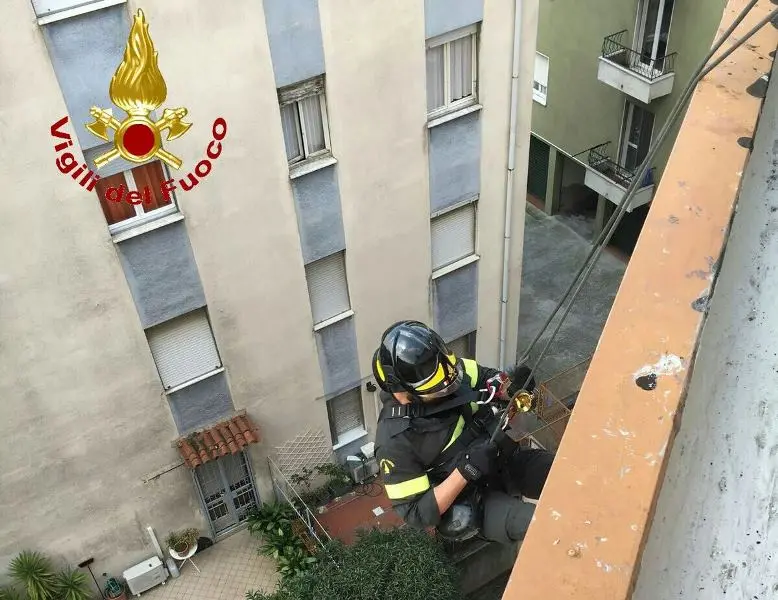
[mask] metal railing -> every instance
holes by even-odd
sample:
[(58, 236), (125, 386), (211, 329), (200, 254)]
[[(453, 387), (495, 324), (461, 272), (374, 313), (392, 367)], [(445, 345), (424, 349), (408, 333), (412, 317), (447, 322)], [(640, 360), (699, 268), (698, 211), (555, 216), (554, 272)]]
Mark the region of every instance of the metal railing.
[[(610, 141), (598, 145), (583, 151), (575, 155), (574, 158), (584, 154), (588, 155), (586, 161), (589, 166), (620, 186), (626, 188), (630, 185), (635, 175), (634, 171), (620, 165), (610, 157), (608, 151), (611, 143)], [(646, 174), (640, 186), (641, 188), (654, 184), (654, 168), (650, 168)]]
[(674, 72), (676, 52), (655, 58), (640, 52), (635, 51), (624, 43), (627, 30), (623, 30), (604, 38), (602, 46), (602, 57), (614, 63), (624, 67), (652, 81), (667, 74)]
[(313, 512), (302, 499), (289, 481), (272, 458), (268, 457), (268, 461), (270, 469), (271, 478), (277, 502), (287, 502), (293, 509), (308, 531), (309, 534), (320, 547), (324, 548), (326, 542), (333, 540), (328, 533), (316, 518)]

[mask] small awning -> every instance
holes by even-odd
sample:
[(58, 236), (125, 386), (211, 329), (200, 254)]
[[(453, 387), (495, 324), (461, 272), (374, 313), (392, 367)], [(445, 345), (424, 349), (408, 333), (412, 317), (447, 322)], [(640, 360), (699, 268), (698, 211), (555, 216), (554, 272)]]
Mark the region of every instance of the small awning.
[(242, 414), (208, 428), (178, 439), (176, 445), (187, 467), (193, 468), (228, 454), (235, 454), (241, 451), (246, 445), (259, 442), (260, 438), (258, 429), (247, 415)]

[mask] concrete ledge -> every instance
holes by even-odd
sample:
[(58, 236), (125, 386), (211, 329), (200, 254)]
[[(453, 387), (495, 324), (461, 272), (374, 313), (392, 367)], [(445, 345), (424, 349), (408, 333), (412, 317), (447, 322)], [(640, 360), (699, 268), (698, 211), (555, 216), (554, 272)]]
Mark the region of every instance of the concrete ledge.
[[(504, 596), (506, 600), (590, 599), (626, 600), (631, 597), (669, 453), (676, 433), (705, 315), (694, 307), (694, 303), (715, 281), (717, 262), (724, 248), (748, 153), (737, 141), (753, 135), (762, 101), (747, 94), (745, 89), (771, 65), (767, 57), (778, 41), (778, 32), (769, 25), (708, 76), (696, 90), (581, 391), (578, 401)], [(762, 0), (735, 33), (741, 35), (774, 7), (768, 0)], [(746, 4), (746, 0), (731, 0), (725, 10), (720, 34)], [(636, 378), (655, 373), (655, 386), (650, 376), (637, 383)]]

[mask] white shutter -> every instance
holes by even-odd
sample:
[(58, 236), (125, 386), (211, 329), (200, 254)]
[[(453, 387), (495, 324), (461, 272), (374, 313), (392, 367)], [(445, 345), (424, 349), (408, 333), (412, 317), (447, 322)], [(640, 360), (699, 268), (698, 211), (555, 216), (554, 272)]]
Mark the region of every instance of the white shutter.
[(475, 253), (475, 202), (467, 205), (434, 218), (431, 222), (432, 254), (432, 268), (435, 270)]
[(549, 68), (549, 61), (548, 57), (536, 52), (533, 80), (533, 99), (544, 105), (546, 105)]
[(314, 323), (317, 324), (339, 314), (349, 310), (350, 306), (345, 269), (344, 252), (340, 252), (306, 265), (306, 275)]
[(65, 18), (114, 5), (123, 3), (127, 0), (32, 0), (33, 7), (38, 18), (46, 18), (48, 22), (62, 18)]
[(164, 387), (168, 389), (215, 370), (221, 366), (214, 338), (204, 310), (198, 310), (147, 330), (148, 341)]
[(355, 388), (330, 400), (329, 402), (331, 422), (333, 431), (337, 439), (333, 443), (338, 443), (339, 439), (345, 434), (352, 431), (364, 428), (361, 393), (359, 388)]

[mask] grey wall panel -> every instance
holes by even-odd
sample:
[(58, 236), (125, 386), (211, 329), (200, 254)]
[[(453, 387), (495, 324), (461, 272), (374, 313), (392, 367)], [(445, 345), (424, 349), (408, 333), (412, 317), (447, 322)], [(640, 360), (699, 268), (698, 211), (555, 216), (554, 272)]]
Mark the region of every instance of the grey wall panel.
[(319, 361), (322, 374), (325, 394), (328, 396), (343, 392), (360, 383), (360, 376), (354, 319), (351, 317), (329, 326), (315, 333), (318, 352)]
[(430, 129), (429, 165), (431, 213), (479, 193), (480, 183), (481, 131), (479, 113), (475, 112)]
[(433, 283), (434, 305), (434, 327), (445, 340), (449, 341), (475, 330), (477, 326), (477, 308), (478, 263), (476, 262), (436, 279)]
[(345, 240), (336, 170), (334, 165), (294, 179), (292, 183), (303, 257), (306, 264), (345, 249)]
[(265, 0), (263, 4), (276, 85), (280, 87), (301, 81), (325, 72), (324, 56), (317, 0)]
[(483, 20), (483, 0), (425, 0), (425, 32), (426, 38), (434, 37)]
[(130, 24), (126, 5), (122, 4), (58, 21), (42, 26), (45, 41), (71, 120), (70, 124), (83, 150), (106, 143), (86, 130), (85, 124), (93, 122), (88, 110), (94, 105), (106, 109), (112, 108), (114, 117), (120, 120), (125, 119), (126, 113), (112, 104), (108, 94), (110, 81), (122, 59), (129, 32)]
[(229, 417), (233, 413), (234, 409), (225, 374), (222, 372), (168, 395), (168, 399), (171, 411), (179, 433), (183, 435), (199, 428)]
[(117, 245), (120, 259), (144, 329), (205, 306), (206, 301), (193, 254), (183, 222), (177, 222), (121, 242)]

